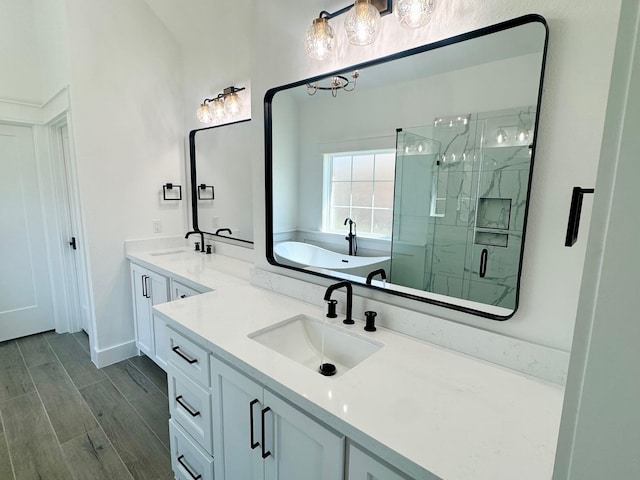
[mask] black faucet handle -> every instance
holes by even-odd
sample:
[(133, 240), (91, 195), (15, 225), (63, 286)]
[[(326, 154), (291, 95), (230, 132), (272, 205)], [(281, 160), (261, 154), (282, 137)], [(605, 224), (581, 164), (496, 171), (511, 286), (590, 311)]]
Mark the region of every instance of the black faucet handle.
[(327, 301), (327, 312), (326, 317), (329, 318), (336, 318), (337, 316), (336, 310), (337, 300), (333, 299)]
[(195, 247), (195, 251), (200, 251), (200, 242), (196, 241), (197, 242), (194, 242)]
[(365, 311), (365, 325), (364, 330), (366, 331), (373, 332), (377, 330), (375, 326), (375, 318), (378, 314), (374, 311)]

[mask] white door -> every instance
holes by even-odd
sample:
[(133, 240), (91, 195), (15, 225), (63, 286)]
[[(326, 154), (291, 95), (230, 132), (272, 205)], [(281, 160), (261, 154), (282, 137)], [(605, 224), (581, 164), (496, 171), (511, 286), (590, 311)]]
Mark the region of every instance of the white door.
[(0, 234), (0, 341), (54, 329), (54, 322), (44, 230), (32, 128), (0, 124)]

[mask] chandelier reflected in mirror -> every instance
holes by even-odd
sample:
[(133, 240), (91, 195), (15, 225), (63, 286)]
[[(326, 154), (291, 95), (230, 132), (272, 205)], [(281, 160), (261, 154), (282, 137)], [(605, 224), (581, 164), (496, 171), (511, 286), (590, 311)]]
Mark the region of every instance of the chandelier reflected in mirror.
[(319, 83), (321, 82), (307, 83), (307, 91), (308, 95), (314, 95), (318, 90), (325, 91), (330, 91), (332, 96), (336, 97), (339, 90), (350, 92), (354, 90), (356, 86), (357, 79), (359, 76), (359, 71), (354, 71), (351, 76), (351, 79), (341, 75), (337, 75), (330, 78), (329, 84), (324, 86)]

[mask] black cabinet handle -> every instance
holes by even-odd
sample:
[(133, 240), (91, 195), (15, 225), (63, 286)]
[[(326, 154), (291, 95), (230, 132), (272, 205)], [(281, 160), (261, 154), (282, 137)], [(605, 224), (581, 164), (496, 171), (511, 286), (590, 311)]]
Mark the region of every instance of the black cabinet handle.
[(180, 464), (189, 474), (193, 479), (194, 480), (198, 480), (202, 478), (202, 474), (201, 476), (200, 474), (196, 476), (187, 465), (183, 461), (184, 455), (180, 455), (177, 460)]
[(69, 243), (73, 250), (77, 250), (76, 238), (74, 237), (72, 237), (70, 242)]
[(480, 263), (479, 276), (482, 278), (484, 278), (486, 274), (488, 251), (487, 249), (483, 249), (481, 253), (480, 259)]
[(574, 187), (573, 189), (570, 210), (565, 241), (565, 246), (570, 247), (576, 243), (578, 237), (578, 233), (583, 199), (584, 194), (590, 194), (594, 193), (594, 189), (587, 189), (579, 187)]
[(200, 415), (200, 411), (195, 411), (190, 408), (187, 404), (182, 401), (183, 396), (181, 395), (175, 398), (175, 399), (177, 403), (193, 417), (196, 417)]
[(147, 294), (146, 281), (147, 276), (146, 275), (142, 275), (141, 277), (142, 291), (142, 295), (146, 298), (148, 298)]
[(183, 359), (190, 364), (194, 364), (198, 362), (198, 358), (191, 358), (186, 355), (180, 351), (180, 346), (176, 346), (172, 348), (172, 351), (182, 358)]
[(262, 430), (261, 434), (262, 450), (262, 458), (265, 459), (271, 455), (271, 452), (265, 450), (265, 416), (267, 412), (271, 411), (270, 407), (265, 407), (267, 408), (262, 409), (261, 414)]
[(251, 449), (253, 449), (257, 448), (260, 444), (259, 442), (255, 442), (254, 439), (254, 425), (253, 408), (255, 404), (259, 402), (259, 399), (255, 399), (250, 402), (250, 443)]
[(187, 297), (187, 295), (185, 294), (183, 294), (179, 296), (181, 297), (179, 298), (183, 299)]

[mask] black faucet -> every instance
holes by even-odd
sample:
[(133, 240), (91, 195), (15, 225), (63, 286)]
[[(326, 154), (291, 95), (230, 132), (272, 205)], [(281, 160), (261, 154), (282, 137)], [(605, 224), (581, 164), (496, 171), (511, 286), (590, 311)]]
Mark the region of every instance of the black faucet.
[(355, 256), (357, 253), (356, 229), (356, 224), (351, 218), (347, 217), (344, 222), (344, 226), (345, 225), (349, 224), (349, 234), (344, 238), (348, 241), (349, 247), (348, 255)]
[(232, 232), (230, 228), (220, 228), (216, 230), (215, 235), (219, 235), (222, 232), (228, 232), (229, 235), (232, 235)]
[(346, 317), (343, 321), (344, 324), (353, 324), (355, 323), (352, 316), (353, 289), (351, 283), (346, 281), (342, 281), (328, 287), (324, 296), (324, 300), (328, 303), (331, 299), (331, 295), (333, 291), (339, 288), (344, 287), (346, 288), (347, 298)]
[(371, 272), (367, 275), (366, 282), (367, 285), (371, 285), (372, 280), (375, 276), (379, 274), (382, 280), (385, 281), (387, 279), (385, 270), (381, 268)]
[(200, 245), (202, 253), (205, 253), (204, 234), (203, 232), (198, 230), (193, 230), (195, 231), (190, 231), (185, 235), (185, 239), (188, 239), (190, 235), (195, 234), (196, 234), (200, 235), (201, 241), (199, 245), (196, 245), (196, 250), (199, 250)]

